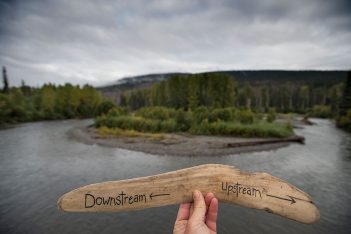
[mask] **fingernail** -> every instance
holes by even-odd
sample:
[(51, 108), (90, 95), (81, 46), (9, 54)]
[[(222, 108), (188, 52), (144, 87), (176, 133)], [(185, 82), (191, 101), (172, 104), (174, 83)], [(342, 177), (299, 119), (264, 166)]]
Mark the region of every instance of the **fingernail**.
[(198, 190), (194, 191), (194, 195), (193, 193), (194, 199), (196, 199), (200, 197), (200, 192)]

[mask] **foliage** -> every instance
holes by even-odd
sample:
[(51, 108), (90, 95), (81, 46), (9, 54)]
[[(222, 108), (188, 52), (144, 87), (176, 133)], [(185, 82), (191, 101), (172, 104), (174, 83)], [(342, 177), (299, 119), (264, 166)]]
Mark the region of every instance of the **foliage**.
[(237, 116), (237, 120), (238, 119), (240, 123), (247, 124), (252, 124), (254, 121), (254, 113), (249, 109), (247, 110), (245, 110), (238, 112)]
[(155, 107), (148, 107), (142, 108), (137, 111), (135, 115), (138, 116), (142, 116), (140, 117), (146, 118), (160, 120), (166, 120), (170, 118), (174, 118), (175, 116), (176, 111), (175, 109), (157, 106)]
[(3, 67), (3, 93), (7, 93), (9, 89), (9, 85), (7, 76), (6, 69), (7, 68)]
[(127, 115), (129, 113), (128, 109), (123, 107), (117, 106), (114, 107), (108, 110), (107, 115), (108, 116), (112, 117), (116, 117), (124, 115)]
[(113, 102), (109, 100), (105, 100), (103, 101), (102, 101), (100, 105), (98, 107), (97, 111), (97, 115), (100, 115), (107, 114), (111, 109), (116, 108), (116, 104)]
[(121, 96), (121, 104), (128, 107), (133, 110), (146, 106), (160, 106), (169, 107), (177, 109), (181, 108), (194, 110), (195, 108), (200, 106), (215, 107), (231, 107), (235, 105), (236, 91), (236, 84), (232, 78), (223, 74), (216, 74), (218, 73), (208, 74), (202, 74), (189, 75), (188, 77), (173, 76), (168, 80), (154, 84), (151, 88), (147, 89), (124, 92)]
[(176, 111), (175, 118), (176, 123), (178, 127), (177, 128), (178, 130), (183, 132), (187, 131), (191, 127), (193, 119), (192, 118), (192, 112), (188, 111), (185, 111), (181, 109), (180, 109)]
[(161, 140), (165, 138), (165, 135), (163, 134), (151, 133), (153, 134), (148, 133), (144, 133), (133, 130), (124, 130), (117, 128), (112, 128), (102, 127), (98, 129), (98, 133), (100, 137), (102, 137), (106, 138), (111, 136), (116, 137), (142, 137), (147, 138), (153, 140)]
[(345, 87), (343, 91), (343, 96), (341, 102), (340, 100), (339, 109), (339, 115), (336, 122), (338, 127), (339, 127), (351, 132), (351, 71), (348, 72), (348, 77), (345, 83)]
[(255, 112), (269, 112), (270, 107), (275, 108), (278, 113), (287, 113), (291, 112), (305, 114), (315, 106), (330, 106), (331, 110), (331, 117), (336, 117), (342, 97), (343, 84), (339, 81), (322, 80), (318, 79), (306, 80), (301, 79), (297, 81), (282, 77), (266, 78), (268, 80), (253, 80), (249, 82), (247, 79), (239, 78), (239, 83), (235, 81), (235, 77), (229, 76), (223, 73), (202, 73), (184, 76), (173, 76), (169, 79), (154, 84), (149, 88), (134, 90), (127, 90), (121, 96), (120, 104), (127, 107), (132, 110), (136, 110), (142, 107), (151, 106), (160, 106), (194, 111), (199, 107), (203, 106), (209, 108), (222, 108), (229, 107), (250, 109)]
[(271, 123), (272, 122), (276, 119), (276, 109), (274, 108), (269, 108), (268, 111), (267, 117), (267, 121)]
[(26, 86), (23, 81), (21, 88), (11, 87), (8, 92), (0, 94), (0, 123), (11, 123), (31, 121), (46, 120), (82, 117), (94, 117), (101, 102), (101, 94), (92, 87), (88, 85), (81, 87), (68, 84), (61, 86), (56, 86), (51, 84), (47, 84), (40, 88), (33, 88)]
[(338, 127), (339, 127), (351, 132), (351, 109), (348, 110), (346, 115), (343, 115), (338, 117), (336, 122)]
[[(195, 134), (222, 135), (252, 137), (285, 137), (292, 134), (292, 129), (290, 125), (286, 125), (268, 122), (259, 118), (259, 116), (249, 110), (239, 110), (232, 108), (214, 108), (198, 107), (193, 112), (189, 110), (166, 108), (164, 107), (149, 107), (141, 109), (134, 114), (120, 114), (121, 112), (115, 115), (110, 114), (99, 116), (95, 119), (95, 126), (98, 128), (105, 127), (113, 129), (130, 130), (146, 133), (160, 133), (189, 132)], [(110, 112), (115, 112), (113, 108)]]
[(261, 121), (250, 124), (243, 124), (239, 122), (226, 122), (218, 121), (220, 122), (209, 123), (205, 119), (201, 124), (196, 126), (191, 129), (191, 132), (196, 134), (217, 135), (239, 136), (244, 137), (287, 137), (292, 134), (292, 130), (290, 125), (279, 124), (275, 124)]
[(162, 132), (177, 132), (177, 127), (176, 123), (174, 119), (165, 120), (147, 119), (141, 117), (133, 116), (122, 116), (114, 117), (104, 116), (100, 116), (95, 119), (95, 126), (100, 127), (105, 126), (109, 128), (119, 128), (125, 130), (133, 130), (141, 132), (149, 132), (153, 133)]
[(332, 117), (331, 107), (330, 106), (322, 105), (315, 105), (310, 111), (308, 114), (309, 117), (325, 118), (329, 118)]
[(215, 109), (210, 112), (208, 118), (209, 122), (226, 121), (231, 121), (233, 119), (232, 108), (221, 108), (219, 109)]

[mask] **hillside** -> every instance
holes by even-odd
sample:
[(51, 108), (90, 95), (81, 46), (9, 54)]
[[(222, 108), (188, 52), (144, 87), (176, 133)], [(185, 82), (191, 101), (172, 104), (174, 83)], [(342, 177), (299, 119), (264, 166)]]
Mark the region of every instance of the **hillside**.
[[(299, 71), (277, 70), (233, 70), (231, 71), (220, 71), (206, 72), (209, 73), (222, 73), (231, 76), (241, 85), (245, 83), (249, 83), (254, 86), (266, 84), (281, 83), (285, 83), (287, 82), (299, 84), (312, 82), (316, 84), (317, 83), (328, 86), (336, 84), (345, 81), (347, 77), (347, 71)], [(157, 82), (168, 79), (174, 75), (183, 76), (190, 74), (191, 73), (166, 73), (162, 74), (151, 74), (124, 78), (115, 82), (115, 84), (108, 85), (96, 88), (101, 91), (103, 96), (108, 97), (118, 102), (119, 102), (121, 93), (128, 90), (146, 88)]]
[(169, 78), (173, 76), (173, 75), (184, 76), (188, 75), (188, 73), (164, 73), (162, 74), (151, 74), (129, 77), (123, 78), (119, 80), (118, 80), (113, 84), (103, 86), (99, 87), (95, 87), (101, 92), (103, 96), (111, 99), (117, 102), (119, 102), (121, 93), (128, 90), (147, 88), (154, 84), (154, 83), (169, 79)]

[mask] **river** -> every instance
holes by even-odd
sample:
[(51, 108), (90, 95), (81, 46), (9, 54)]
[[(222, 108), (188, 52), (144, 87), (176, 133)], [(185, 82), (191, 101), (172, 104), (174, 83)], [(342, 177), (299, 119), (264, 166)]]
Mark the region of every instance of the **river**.
[(71, 128), (89, 124), (91, 120), (56, 121), (21, 124), (14, 128), (0, 130), (0, 233), (167, 233), (171, 234), (178, 207), (177, 205), (130, 212), (116, 213), (64, 213), (57, 210), (56, 202), (61, 195), (77, 187), (88, 184), (111, 180), (116, 180), (156, 174), (178, 169), (206, 163), (216, 163), (232, 165), (249, 172), (264, 171), (281, 178), (289, 182), (310, 194), (320, 211), (321, 219), (318, 223), (310, 225), (301, 224), (266, 212), (221, 203), (219, 209), (218, 233), (349, 233), (351, 226), (351, 135), (335, 128), (331, 121), (314, 119), (317, 124), (298, 129), (297, 133), (306, 137), (306, 145), (294, 144), (279, 150), (214, 157), (193, 157), (159, 156), (119, 149), (83, 144), (69, 138), (66, 132)]

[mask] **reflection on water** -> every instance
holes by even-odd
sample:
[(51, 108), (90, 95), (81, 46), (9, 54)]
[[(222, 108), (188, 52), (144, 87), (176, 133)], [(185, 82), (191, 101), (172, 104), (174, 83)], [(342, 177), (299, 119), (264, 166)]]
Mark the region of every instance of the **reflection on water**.
[(91, 121), (66, 121), (45, 122), (24, 124), (16, 128), (0, 130), (0, 233), (78, 233), (171, 233), (178, 206), (171, 206), (124, 213), (103, 213), (95, 214), (63, 213), (58, 211), (56, 207), (57, 199), (67, 191), (82, 185), (110, 180), (115, 180), (150, 175), (206, 163), (219, 163), (237, 166), (244, 171), (265, 171), (286, 180), (307, 192), (312, 196), (321, 214), (320, 222), (313, 225), (305, 225), (260, 211), (220, 203), (220, 209), (218, 225), (219, 233), (348, 233), (351, 227), (351, 135), (336, 129), (331, 121), (315, 120), (317, 124), (297, 131), (306, 137), (306, 145), (294, 145), (274, 151), (215, 157), (192, 157), (158, 156), (118, 149), (82, 144), (68, 138), (66, 133), (70, 128), (87, 124)]

